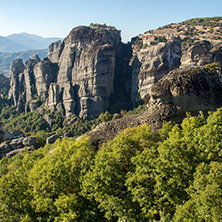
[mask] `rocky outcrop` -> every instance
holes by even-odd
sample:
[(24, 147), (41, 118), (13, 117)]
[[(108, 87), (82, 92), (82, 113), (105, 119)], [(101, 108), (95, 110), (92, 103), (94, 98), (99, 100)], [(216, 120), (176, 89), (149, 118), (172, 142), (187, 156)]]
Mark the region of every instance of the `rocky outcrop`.
[(6, 154), (6, 158), (10, 158), (14, 156), (19, 153), (21, 153), (26, 150), (32, 150), (32, 148), (31, 147), (28, 147), (24, 148), (13, 150), (9, 152)]
[(58, 135), (54, 134), (52, 135), (46, 139), (46, 143), (49, 144), (51, 144), (55, 142), (59, 137)]
[[(147, 34), (141, 35), (133, 39), (130, 43), (126, 44), (121, 43), (120, 31), (116, 30), (115, 28), (102, 25), (90, 25), (89, 27), (81, 26), (73, 29), (67, 37), (63, 41), (58, 41), (50, 45), (48, 51), (48, 57), (41, 61), (37, 55), (31, 59), (27, 60), (25, 64), (19, 59), (14, 61), (11, 66), (10, 73), (11, 79), (9, 97), (13, 100), (18, 112), (24, 111), (26, 112), (35, 110), (42, 104), (53, 112), (56, 110), (65, 117), (71, 118), (74, 113), (81, 118), (86, 119), (92, 119), (97, 117), (109, 108), (112, 112), (117, 112), (122, 109), (128, 109), (137, 104), (141, 99), (147, 101), (150, 97), (150, 90), (153, 85), (171, 71), (179, 67), (192, 66), (202, 66), (211, 63), (216, 63), (221, 74), (222, 49), (220, 45), (214, 45), (208, 41), (187, 39), (191, 41), (182, 40), (171, 35), (157, 35)], [(120, 106), (124, 103), (124, 108)], [(109, 107), (115, 107), (113, 110)]]
[(221, 64), (222, 56), (222, 50), (221, 46), (217, 45), (212, 45), (209, 41), (205, 40), (201, 41), (196, 41), (192, 44), (190, 45), (186, 45), (182, 48), (181, 67), (188, 66), (188, 65), (201, 66), (212, 63), (216, 63), (218, 67), (219, 71), (219, 74), (221, 74), (221, 68), (222, 62)]
[(221, 46), (217, 45), (213, 45), (208, 41), (204, 40), (200, 41), (196, 40), (193, 44), (189, 43), (181, 45), (181, 40), (174, 38), (166, 43), (162, 42), (154, 42), (153, 45), (143, 45), (142, 39), (137, 38), (132, 45), (133, 49), (133, 55), (132, 59), (130, 63), (132, 66), (132, 77), (131, 96), (132, 104), (141, 99), (147, 99), (150, 95), (150, 89), (152, 85), (164, 76), (170, 71), (176, 69), (174, 68), (189, 66), (203, 66), (207, 64), (216, 63), (218, 68), (219, 75), (221, 75), (222, 57), (222, 50)]
[(19, 153), (27, 149), (33, 149), (35, 147), (36, 143), (36, 138), (34, 137), (28, 137), (24, 138), (23, 137), (15, 139), (14, 139), (10, 141), (5, 141), (0, 144), (0, 159), (4, 157), (4, 156), (9, 157), (11, 157), (18, 153)]
[[(57, 77), (57, 83), (49, 92), (49, 98), (47, 102), (48, 108), (56, 107), (59, 99), (63, 101), (63, 104), (66, 115), (68, 117), (75, 113), (83, 119), (89, 119), (98, 116), (99, 113), (103, 112), (107, 109), (109, 98), (113, 88), (113, 82), (115, 66), (115, 48), (118, 52), (117, 46), (121, 44), (121, 40), (119, 31), (98, 30), (87, 27), (77, 27), (71, 31), (67, 38), (63, 41), (63, 46), (51, 46), (50, 48), (55, 50), (56, 58), (52, 56), (55, 54), (51, 51), (49, 58), (53, 61), (58, 61), (59, 69)], [(58, 54), (58, 47), (60, 52)]]
[[(48, 52), (48, 57), (42, 61), (37, 56), (26, 61), (25, 66), (21, 60), (16, 60), (12, 63), (10, 71), (11, 81), (11, 88), (8, 96), (14, 101), (18, 111), (33, 111), (43, 102), (45, 102), (45, 106), (53, 111), (57, 110), (68, 118), (75, 114), (84, 119), (90, 119), (96, 117), (107, 109), (110, 95), (113, 89), (113, 83), (115, 67), (115, 59), (121, 52), (121, 42), (120, 31), (103, 28), (93, 28), (81, 26), (73, 29), (63, 42), (59, 41), (50, 45)], [(38, 99), (38, 103), (32, 101)]]
[(98, 148), (104, 143), (116, 137), (119, 132), (124, 129), (130, 127), (134, 127), (146, 123), (150, 124), (153, 131), (155, 131), (161, 127), (164, 123), (164, 121), (172, 120), (180, 123), (185, 116), (187, 112), (197, 115), (201, 109), (205, 114), (209, 111), (213, 111), (222, 106), (222, 84), (218, 74), (208, 74), (203, 67), (185, 67), (183, 68), (175, 69), (161, 79), (150, 88), (150, 98), (147, 104), (147, 110), (140, 114), (132, 116), (129, 116), (100, 124), (96, 128), (86, 134), (91, 137), (90, 138), (92, 144)]
[(145, 98), (149, 94), (149, 90), (151, 86), (165, 75), (170, 71), (180, 66), (181, 51), (180, 42), (177, 38), (173, 40), (168, 42), (157, 42), (152, 45), (142, 45), (142, 40), (138, 38), (133, 45), (133, 59), (131, 60), (132, 68), (132, 77), (131, 96), (132, 104), (139, 100)]

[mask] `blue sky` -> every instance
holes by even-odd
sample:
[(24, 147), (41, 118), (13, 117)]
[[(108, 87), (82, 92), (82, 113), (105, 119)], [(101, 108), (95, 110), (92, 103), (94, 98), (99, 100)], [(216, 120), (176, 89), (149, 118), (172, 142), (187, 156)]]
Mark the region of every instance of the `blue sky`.
[(122, 36), (124, 42), (128, 41), (133, 37), (148, 30), (157, 28), (164, 25), (175, 22), (175, 23), (183, 21), (190, 18), (203, 17), (222, 16), (222, 0), (164, 0), (166, 1), (160, 0), (111, 0), (60, 0), (0, 0), (0, 36), (6, 36), (15, 33), (26, 32), (39, 35), (46, 37), (66, 37), (71, 30), (73, 28), (80, 25), (89, 25), (91, 22), (96, 23), (105, 23), (108, 25), (113, 25), (122, 31)]

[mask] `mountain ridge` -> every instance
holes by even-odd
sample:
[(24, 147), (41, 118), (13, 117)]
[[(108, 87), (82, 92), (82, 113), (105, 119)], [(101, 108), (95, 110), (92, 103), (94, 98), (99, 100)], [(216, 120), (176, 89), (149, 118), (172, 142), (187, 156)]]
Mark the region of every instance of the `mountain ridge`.
[(53, 37), (45, 38), (38, 35), (31, 34), (23, 32), (22, 33), (14, 34), (12, 34), (8, 36), (3, 37), (2, 35), (0, 38), (0, 52), (16, 52), (32, 50), (43, 49), (47, 48), (49, 44), (58, 40), (60, 40), (63, 38)]

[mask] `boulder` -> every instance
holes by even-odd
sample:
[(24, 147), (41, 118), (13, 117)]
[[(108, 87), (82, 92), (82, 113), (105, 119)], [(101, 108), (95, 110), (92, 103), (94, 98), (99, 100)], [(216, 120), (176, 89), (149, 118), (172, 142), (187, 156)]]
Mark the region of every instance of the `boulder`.
[(6, 158), (10, 158), (14, 156), (19, 153), (21, 153), (26, 150), (31, 150), (30, 146), (29, 148), (23, 148), (15, 150), (12, 151), (6, 154)]
[(36, 144), (36, 138), (34, 137), (27, 137), (25, 138), (24, 138), (22, 142), (24, 146), (29, 147), (37, 145)]
[(52, 144), (53, 143), (59, 138), (60, 138), (58, 135), (54, 134), (52, 135), (46, 139), (46, 143), (48, 144)]
[(14, 149), (24, 148), (22, 147), (24, 147), (23, 142), (24, 138), (22, 136), (21, 138), (15, 139), (14, 139), (10, 142), (10, 146)]

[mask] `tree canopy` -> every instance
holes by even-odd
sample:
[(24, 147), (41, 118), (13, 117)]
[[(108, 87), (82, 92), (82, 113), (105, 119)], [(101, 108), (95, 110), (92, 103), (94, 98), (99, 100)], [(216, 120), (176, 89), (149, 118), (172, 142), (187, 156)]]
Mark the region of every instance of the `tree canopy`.
[(91, 146), (89, 137), (83, 137), (78, 140), (74, 138), (65, 138), (58, 140), (53, 144), (47, 144), (43, 147), (35, 151), (28, 151), (16, 155), (10, 159), (3, 158), (0, 162), (0, 221), (109, 221), (190, 221), (222, 221), (222, 207), (222, 160), (221, 156), (222, 138), (222, 108), (205, 118), (202, 113), (195, 117), (188, 115), (180, 125), (168, 122), (156, 133), (152, 133), (149, 126), (145, 124), (137, 127), (124, 130), (114, 139), (105, 144), (98, 150)]

